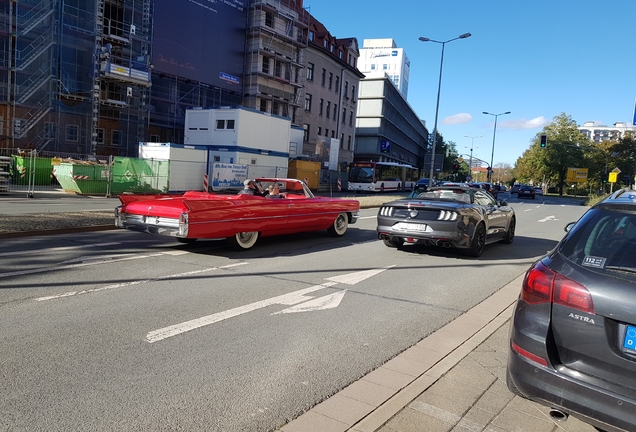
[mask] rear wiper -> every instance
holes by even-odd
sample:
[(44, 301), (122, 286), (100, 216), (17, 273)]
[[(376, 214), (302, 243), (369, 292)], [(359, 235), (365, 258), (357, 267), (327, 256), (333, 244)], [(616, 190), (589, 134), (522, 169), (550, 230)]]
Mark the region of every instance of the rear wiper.
[(631, 267), (615, 266), (606, 266), (605, 269), (611, 270), (626, 271), (624, 272), (636, 273), (636, 268)]

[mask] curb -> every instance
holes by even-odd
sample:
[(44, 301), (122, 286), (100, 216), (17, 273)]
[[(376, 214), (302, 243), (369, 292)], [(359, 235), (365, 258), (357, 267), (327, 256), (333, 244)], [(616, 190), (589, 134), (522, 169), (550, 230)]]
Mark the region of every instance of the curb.
[[(314, 407), (286, 425), (280, 428), (278, 432), (376, 432), (381, 428), (461, 361), (510, 319), (518, 296), (525, 272), (479, 304), (376, 369)], [(374, 389), (370, 394), (370, 388)]]
[(117, 229), (114, 224), (110, 225), (100, 225), (76, 227), (53, 229), (29, 231), (20, 231), (4, 233), (0, 233), (0, 239), (8, 239), (28, 237), (39, 236), (55, 235), (72, 233), (83, 232), (104, 231)]

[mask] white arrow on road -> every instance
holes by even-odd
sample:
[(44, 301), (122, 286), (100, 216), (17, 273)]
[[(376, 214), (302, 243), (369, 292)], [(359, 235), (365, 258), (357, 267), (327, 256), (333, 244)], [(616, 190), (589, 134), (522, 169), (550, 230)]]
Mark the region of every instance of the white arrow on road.
[(555, 221), (559, 220), (553, 215), (551, 215), (537, 221), (543, 223), (544, 222), (551, 221)]
[(273, 315), (287, 313), (306, 312), (313, 311), (330, 309), (338, 307), (347, 290), (343, 290), (332, 294), (317, 298), (283, 310), (272, 314)]
[[(378, 274), (394, 266), (390, 266), (385, 268), (362, 271), (329, 278), (327, 282), (279, 296), (235, 308), (160, 329), (149, 332), (146, 336), (146, 341), (150, 343), (156, 342), (205, 326), (247, 313), (258, 309), (277, 304), (286, 305), (309, 304), (305, 310), (320, 310), (320, 303), (323, 310), (328, 308), (323, 306), (328, 303), (329, 308), (338, 306), (347, 290), (316, 299), (307, 296), (307, 294), (342, 283), (352, 285)], [(300, 312), (303, 307), (292, 312)]]

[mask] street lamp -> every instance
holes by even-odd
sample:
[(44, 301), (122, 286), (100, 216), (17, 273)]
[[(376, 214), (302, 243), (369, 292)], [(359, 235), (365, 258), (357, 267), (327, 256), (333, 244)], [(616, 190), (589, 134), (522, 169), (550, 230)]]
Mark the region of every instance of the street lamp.
[(465, 135), (464, 137), (472, 138), (471, 139), (470, 155), (469, 170), (469, 174), (472, 180), (472, 163), (473, 155), (474, 139), (484, 137), (482, 136), (476, 136), (474, 137)]
[(442, 75), (442, 71), (444, 55), (444, 50), (445, 44), (458, 39), (464, 39), (469, 37), (472, 35), (470, 33), (466, 33), (454, 38), (449, 40), (443, 41), (439, 41), (424, 37), (419, 37), (419, 40), (423, 42), (433, 42), (438, 43), (442, 45), (439, 79), (438, 88), (436, 108), (435, 116), (434, 127), (432, 138), (431, 149), (431, 164), (429, 176), (429, 187), (433, 184), (434, 171), (435, 159), (435, 151), (438, 119), (440, 95), (441, 89)]
[(494, 116), (495, 118), (493, 136), (492, 153), (491, 151), (490, 169), (488, 175), (488, 182), (492, 184), (492, 176), (493, 162), (494, 156), (495, 140), (496, 132), (497, 120), (498, 116), (503, 115), (509, 114), (512, 112), (508, 111), (503, 113), (495, 114), (490, 113), (484, 111), (483, 114), (490, 115)]

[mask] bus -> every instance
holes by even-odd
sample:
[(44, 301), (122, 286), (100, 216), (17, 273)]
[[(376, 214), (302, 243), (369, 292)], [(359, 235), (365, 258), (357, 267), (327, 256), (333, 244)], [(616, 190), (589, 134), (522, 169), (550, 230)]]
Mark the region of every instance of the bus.
[(370, 162), (355, 162), (351, 163), (349, 168), (348, 187), (348, 191), (369, 192), (400, 191), (413, 190), (419, 178), (419, 169), (410, 165), (396, 163), (394, 162)]

